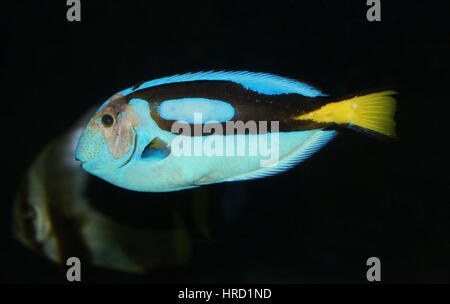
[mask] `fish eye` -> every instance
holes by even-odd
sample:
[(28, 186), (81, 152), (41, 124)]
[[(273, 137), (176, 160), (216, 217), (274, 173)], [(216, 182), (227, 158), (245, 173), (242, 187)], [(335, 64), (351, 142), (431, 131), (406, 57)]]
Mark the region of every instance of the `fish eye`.
[(101, 121), (103, 125), (103, 126), (107, 127), (111, 127), (113, 125), (114, 121), (114, 120), (113, 116), (109, 114), (106, 114), (102, 117)]

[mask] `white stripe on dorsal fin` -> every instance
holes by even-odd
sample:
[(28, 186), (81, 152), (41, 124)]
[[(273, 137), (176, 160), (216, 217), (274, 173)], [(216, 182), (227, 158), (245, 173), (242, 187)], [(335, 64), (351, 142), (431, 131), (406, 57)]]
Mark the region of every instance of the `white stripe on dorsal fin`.
[(225, 180), (225, 182), (229, 182), (249, 180), (263, 178), (284, 172), (305, 160), (334, 138), (337, 132), (332, 130), (326, 131), (319, 130), (312, 135), (302, 144), (294, 151), (289, 155), (283, 159), (279, 161), (277, 165), (272, 167), (264, 167), (254, 171)]
[(136, 87), (138, 88), (131, 87), (120, 92), (119, 93), (123, 95), (127, 95), (132, 92), (146, 88), (171, 83), (202, 80), (222, 80), (235, 82), (240, 84), (249, 89), (260, 93), (272, 95), (282, 94), (295, 93), (310, 97), (327, 96), (320, 91), (320, 90), (302, 82), (288, 78), (268, 73), (258, 73), (246, 71), (208, 71), (202, 72), (180, 74), (161, 78), (141, 83)]

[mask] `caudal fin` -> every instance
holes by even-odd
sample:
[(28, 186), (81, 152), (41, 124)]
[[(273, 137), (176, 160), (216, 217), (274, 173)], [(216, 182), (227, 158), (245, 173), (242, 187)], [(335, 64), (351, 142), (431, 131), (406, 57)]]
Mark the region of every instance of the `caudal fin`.
[(391, 137), (396, 137), (394, 116), (396, 109), (396, 99), (390, 95), (393, 95), (397, 93), (394, 91), (384, 91), (380, 92), (374, 93), (366, 95), (354, 97), (348, 100), (344, 101), (350, 104), (353, 109), (353, 113), (352, 118), (349, 123), (353, 125), (369, 131), (368, 133), (374, 132)]
[(352, 98), (326, 104), (319, 109), (293, 118), (296, 119), (309, 119), (317, 122), (332, 123), (340, 125), (345, 125), (358, 130), (375, 136), (380, 135), (390, 137), (396, 137), (394, 116), (396, 109), (396, 99), (391, 96), (397, 93), (394, 91), (382, 91), (361, 96), (356, 96)]

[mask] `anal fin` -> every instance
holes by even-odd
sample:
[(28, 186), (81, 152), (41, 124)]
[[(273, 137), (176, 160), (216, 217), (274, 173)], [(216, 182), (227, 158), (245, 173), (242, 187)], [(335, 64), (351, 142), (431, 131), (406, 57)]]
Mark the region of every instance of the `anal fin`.
[(245, 174), (233, 177), (224, 181), (228, 182), (250, 180), (254, 179), (263, 178), (284, 172), (295, 166), (308, 158), (335, 137), (337, 131), (331, 130), (318, 130), (313, 134), (294, 151), (285, 158), (280, 160), (277, 165), (270, 167), (264, 167)]

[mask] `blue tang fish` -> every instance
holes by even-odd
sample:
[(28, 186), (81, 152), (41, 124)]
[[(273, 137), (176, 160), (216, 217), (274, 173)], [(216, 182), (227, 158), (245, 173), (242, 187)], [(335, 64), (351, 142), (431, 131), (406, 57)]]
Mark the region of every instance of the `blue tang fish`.
[(82, 132), (74, 155), (82, 164), (83, 169), (117, 186), (136, 191), (151, 192), (175, 191), (214, 183), (239, 181), (265, 177), (285, 171), (306, 159), (332, 139), (339, 128), (351, 128), (364, 133), (380, 137), (395, 137), (395, 126), (394, 117), (396, 106), (395, 91), (383, 91), (343, 98), (335, 98), (328, 96), (313, 86), (288, 78), (266, 73), (210, 71), (177, 75), (139, 83), (112, 96), (100, 107)]

